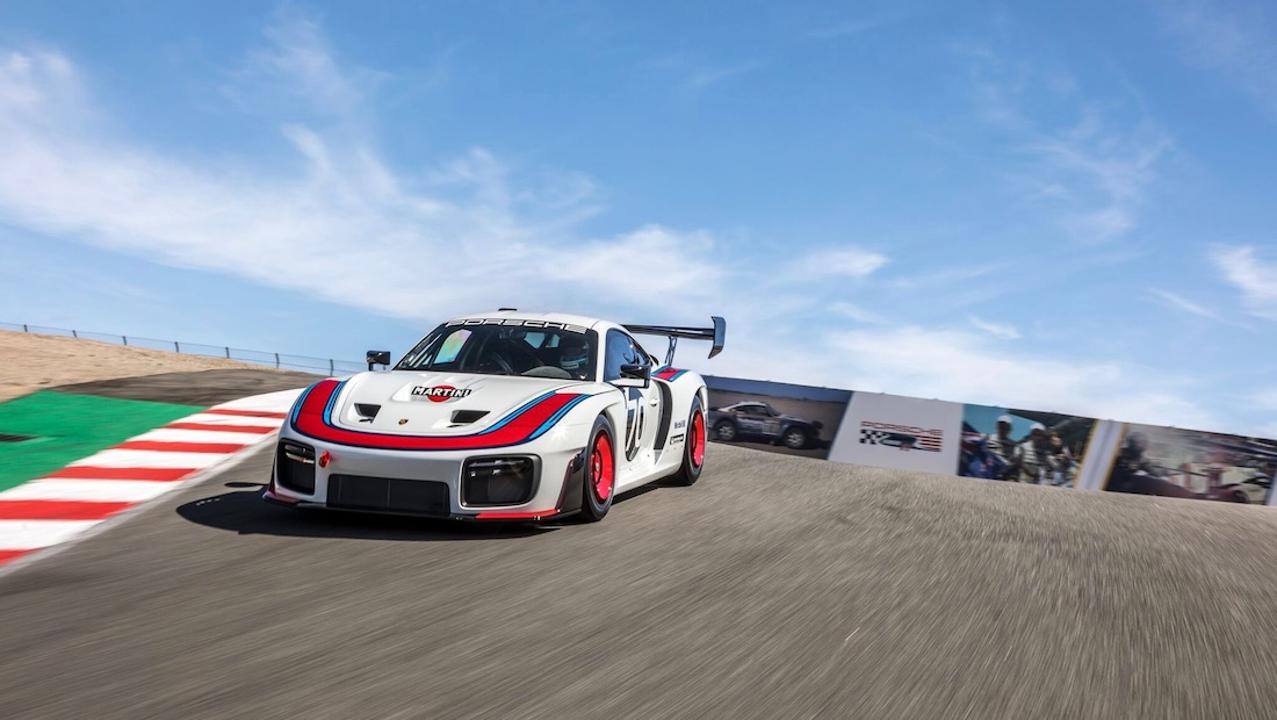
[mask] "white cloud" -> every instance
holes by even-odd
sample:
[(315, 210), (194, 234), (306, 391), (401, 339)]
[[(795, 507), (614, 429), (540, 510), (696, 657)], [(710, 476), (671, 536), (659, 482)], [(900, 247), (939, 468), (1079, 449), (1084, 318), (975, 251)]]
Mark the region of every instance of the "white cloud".
[(977, 329), (1000, 340), (1009, 340), (1021, 338), (1021, 334), (1017, 328), (1011, 324), (988, 321), (976, 316), (968, 316), (968, 322)]
[(831, 333), (829, 343), (846, 365), (838, 385), (864, 390), (894, 392), (916, 396), (1048, 410), (1112, 419), (1201, 428), (1217, 425), (1217, 418), (1181, 395), (1187, 383), (1129, 363), (1084, 361), (1008, 351), (971, 332), (912, 326), (881, 330), (862, 330)]
[(1250, 312), (1256, 316), (1268, 319), (1277, 319), (1277, 262), (1262, 260), (1257, 254), (1255, 248), (1248, 246), (1224, 246), (1213, 249), (1210, 259), (1223, 274), (1226, 280), (1241, 292), (1243, 301)]
[(1148, 291), (1150, 295), (1158, 299), (1168, 306), (1206, 319), (1219, 320), (1223, 319), (1216, 312), (1198, 303), (1192, 301), (1179, 294), (1162, 289), (1150, 288)]
[[(479, 147), (433, 171), (399, 173), (381, 158), (372, 139), (346, 122), (336, 136), (305, 124), (282, 124), (280, 140), (296, 151), (297, 169), (290, 171), (249, 158), (227, 161), (180, 160), (148, 148), (146, 142), (101, 131), (113, 123), (86, 123), (99, 112), (80, 70), (66, 57), (54, 52), (0, 53), (0, 218), (43, 233), (75, 238), (176, 266), (210, 269), (304, 292), (333, 302), (419, 319), (514, 302), (526, 307), (646, 309), (663, 318), (716, 293), (723, 273), (708, 235), (652, 226), (608, 237), (581, 236), (576, 224), (590, 213), (588, 177), (560, 174), (561, 183), (522, 189), (499, 159)], [(255, 55), (254, 65), (333, 115), (363, 112), (367, 87), (355, 81), (333, 60), (312, 21), (293, 19), (272, 31), (273, 46)]]
[(867, 277), (888, 263), (888, 258), (882, 254), (856, 247), (849, 246), (812, 251), (796, 259), (791, 266), (787, 275), (791, 277), (845, 277), (857, 279)]

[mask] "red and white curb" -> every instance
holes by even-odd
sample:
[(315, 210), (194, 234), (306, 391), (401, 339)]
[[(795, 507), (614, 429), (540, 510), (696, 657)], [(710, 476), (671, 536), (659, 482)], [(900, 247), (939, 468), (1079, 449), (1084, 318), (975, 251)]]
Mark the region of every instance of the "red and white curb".
[(34, 552), (70, 541), (133, 508), (204, 477), (212, 470), (273, 439), (301, 389), (248, 397), (218, 405), (150, 431), (75, 462), (62, 469), (0, 493), (0, 570), (20, 559), (29, 559)]

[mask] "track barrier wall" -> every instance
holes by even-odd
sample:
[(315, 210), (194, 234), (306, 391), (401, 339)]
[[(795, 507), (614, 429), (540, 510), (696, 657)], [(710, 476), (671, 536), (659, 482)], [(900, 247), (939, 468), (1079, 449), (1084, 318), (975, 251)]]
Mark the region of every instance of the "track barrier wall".
[[(724, 440), (723, 424), (736, 425), (731, 442), (752, 443), (760, 448), (854, 464), (1071, 489), (1119, 492), (1277, 506), (1274, 480), (1277, 476), (1277, 440), (1121, 422), (1044, 411), (958, 403), (883, 394), (709, 376), (712, 439)], [(784, 444), (784, 427), (819, 421), (823, 435), (801, 451)], [(841, 416), (832, 423), (827, 420), (830, 404), (841, 408)]]

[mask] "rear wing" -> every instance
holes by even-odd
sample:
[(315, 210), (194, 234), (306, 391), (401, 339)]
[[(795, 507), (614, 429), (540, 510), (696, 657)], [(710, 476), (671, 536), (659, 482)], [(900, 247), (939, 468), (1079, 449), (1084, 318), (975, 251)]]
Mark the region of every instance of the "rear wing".
[(673, 326), (627, 324), (623, 326), (632, 333), (636, 334), (666, 336), (669, 341), (665, 361), (667, 365), (672, 364), (678, 339), (682, 338), (698, 340), (709, 340), (713, 342), (708, 357), (712, 358), (721, 352), (724, 346), (726, 324), (724, 318), (717, 316), (711, 316), (712, 327), (700, 328)]

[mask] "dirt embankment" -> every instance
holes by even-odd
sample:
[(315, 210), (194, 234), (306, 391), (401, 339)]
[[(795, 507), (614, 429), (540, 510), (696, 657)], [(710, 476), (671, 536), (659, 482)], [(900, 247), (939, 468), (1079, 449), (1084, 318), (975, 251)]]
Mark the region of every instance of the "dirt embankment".
[(116, 378), (163, 373), (231, 368), (257, 368), (261, 366), (230, 360), (116, 345), (90, 340), (4, 331), (0, 331), (0, 402), (38, 390), (55, 386)]

